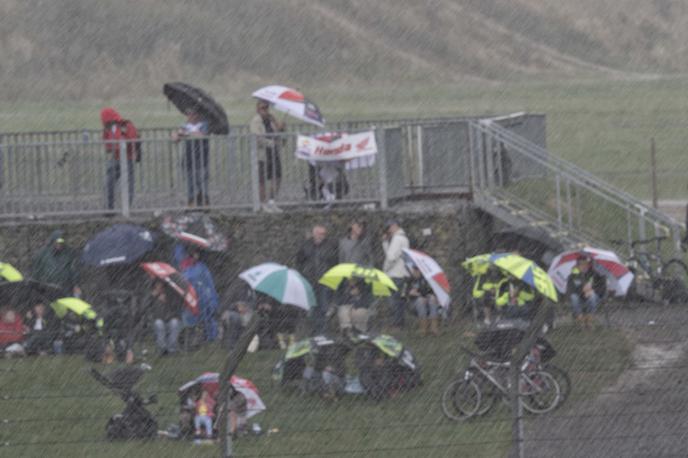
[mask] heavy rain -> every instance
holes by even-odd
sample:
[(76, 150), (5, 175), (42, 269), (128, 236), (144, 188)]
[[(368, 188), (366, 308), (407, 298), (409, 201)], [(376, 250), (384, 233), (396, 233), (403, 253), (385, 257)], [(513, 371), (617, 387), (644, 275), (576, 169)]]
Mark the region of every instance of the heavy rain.
[(375, 0), (120, 0), (0, 0), (0, 457), (297, 457), (504, 457), (688, 456), (685, 380), (688, 374), (687, 160), (683, 159), (688, 137), (688, 3), (680, 0)]

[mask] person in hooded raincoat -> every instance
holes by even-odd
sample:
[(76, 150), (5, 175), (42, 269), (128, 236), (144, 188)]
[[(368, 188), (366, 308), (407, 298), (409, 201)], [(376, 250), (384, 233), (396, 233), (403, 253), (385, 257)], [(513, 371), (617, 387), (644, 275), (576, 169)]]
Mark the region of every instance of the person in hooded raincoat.
[(120, 161), (120, 141), (127, 141), (126, 149), (127, 153), (127, 173), (129, 197), (129, 203), (133, 202), (134, 190), (134, 161), (140, 161), (140, 144), (135, 141), (138, 137), (137, 129), (131, 121), (122, 118), (114, 108), (108, 107), (102, 109), (100, 115), (103, 128), (102, 138), (105, 143), (105, 149), (107, 157), (106, 182), (106, 189), (107, 205), (108, 209), (114, 209), (114, 201), (115, 185), (121, 176)]
[(31, 275), (32, 279), (42, 283), (53, 284), (61, 288), (65, 296), (74, 296), (79, 297), (82, 291), (78, 285), (78, 257), (74, 250), (66, 244), (63, 231), (59, 230), (55, 230), (51, 234), (47, 242), (44, 246), (35, 256), (32, 263)]
[(199, 315), (195, 316), (186, 310), (182, 313), (182, 320), (186, 326), (193, 326), (200, 322), (203, 325), (206, 341), (214, 341), (218, 336), (218, 325), (216, 317), (219, 301), (212, 275), (206, 264), (200, 259), (201, 255), (201, 250), (197, 247), (186, 248), (181, 244), (176, 244), (174, 250), (174, 265), (179, 271), (185, 279), (189, 281), (197, 292), (200, 311)]

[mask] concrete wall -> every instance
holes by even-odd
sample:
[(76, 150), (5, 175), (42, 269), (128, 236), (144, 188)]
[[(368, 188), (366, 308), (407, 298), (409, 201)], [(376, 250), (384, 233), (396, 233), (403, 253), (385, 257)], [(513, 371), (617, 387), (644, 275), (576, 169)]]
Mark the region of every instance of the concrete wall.
[[(296, 251), (314, 223), (324, 223), (332, 236), (338, 238), (345, 235), (348, 222), (357, 217), (367, 221), (369, 234), (372, 238), (377, 265), (381, 265), (383, 255), (380, 240), (381, 229), (386, 219), (392, 216), (398, 219), (408, 234), (424, 244), (422, 249), (434, 256), (446, 271), (455, 290), (456, 304), (464, 303), (465, 279), (460, 264), (465, 257), (486, 251), (492, 228), (492, 219), (466, 203), (451, 203), (439, 209), (436, 202), (417, 202), (405, 205), (405, 209), (392, 212), (367, 211), (363, 212), (341, 211), (318, 212), (308, 211), (277, 214), (237, 215), (213, 214), (214, 220), (231, 239), (228, 253), (207, 255), (207, 260), (221, 295), (225, 294), (233, 281), (243, 283), (235, 278), (239, 271), (268, 260), (293, 266)], [(119, 221), (111, 219), (74, 221), (57, 224), (39, 222), (0, 227), (0, 261), (11, 263), (28, 276), (31, 257), (41, 248), (52, 231), (57, 228), (63, 229), (68, 244), (79, 250), (84, 246), (87, 240), (100, 230)], [(85, 292), (85, 299), (94, 301), (98, 291), (112, 287), (113, 280), (120, 287), (139, 288), (146, 275), (134, 267), (132, 275), (119, 271), (109, 278), (103, 269), (86, 268), (82, 270), (82, 286)], [(172, 240), (159, 232), (155, 251), (146, 255), (146, 260), (161, 260), (169, 262), (172, 245)], [(158, 232), (159, 219), (135, 222)], [(427, 237), (422, 235), (425, 228), (429, 228), (433, 233)]]

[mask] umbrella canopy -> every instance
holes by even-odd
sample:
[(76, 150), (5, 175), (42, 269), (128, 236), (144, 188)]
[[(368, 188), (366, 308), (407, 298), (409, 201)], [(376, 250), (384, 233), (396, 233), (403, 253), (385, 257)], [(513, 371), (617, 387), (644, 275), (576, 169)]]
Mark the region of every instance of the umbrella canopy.
[(421, 273), (432, 289), (440, 305), (444, 307), (448, 307), (451, 299), (449, 295), (450, 287), (448, 280), (445, 273), (436, 261), (426, 253), (417, 250), (409, 249), (403, 249), (403, 255), (406, 261), (419, 269)]
[(99, 267), (113, 265), (130, 264), (136, 261), (153, 248), (153, 234), (143, 227), (126, 224), (118, 224), (110, 227), (96, 234), (86, 245), (82, 253), (82, 260), (86, 265)]
[(309, 282), (298, 271), (276, 263), (263, 263), (240, 273), (239, 278), (245, 281), (256, 291), (261, 292), (273, 298), (283, 304), (292, 305), (308, 311), (317, 305), (314, 292)]
[(8, 263), (4, 263), (0, 262), (0, 278), (1, 278), (8, 282), (18, 282), (23, 280), (23, 276), (18, 270)]
[[(258, 389), (252, 381), (234, 375), (230, 378), (230, 382), (235, 389), (240, 392), (246, 397), (247, 405), (247, 419), (266, 410), (266, 406), (260, 397)], [(193, 388), (200, 385), (201, 389), (206, 391), (215, 400), (219, 391), (219, 373), (215, 372), (206, 372), (195, 379), (181, 386), (178, 390), (179, 396), (185, 396), (188, 391)]]
[(606, 277), (609, 288), (614, 292), (616, 296), (624, 296), (626, 295), (634, 277), (633, 273), (628, 269), (614, 252), (590, 247), (586, 247), (582, 250), (570, 251), (561, 253), (553, 260), (548, 272), (558, 291), (563, 294), (566, 292), (568, 278), (573, 268), (578, 260), (583, 257), (588, 257), (592, 259), (592, 266), (595, 271)]
[(163, 87), (163, 92), (170, 102), (172, 102), (179, 111), (185, 114), (190, 109), (196, 110), (209, 124), (209, 134), (225, 135), (229, 134), (229, 123), (225, 111), (223, 107), (202, 90), (182, 82), (165, 83)]
[(222, 234), (208, 215), (201, 213), (193, 213), (176, 216), (166, 215), (163, 219), (161, 228), (164, 233), (171, 237), (183, 242), (195, 245), (208, 250), (220, 252), (226, 250), (228, 243), (227, 238)]
[(30, 279), (13, 282), (0, 282), (0, 303), (12, 304), (18, 310), (23, 313), (27, 311), (38, 302), (49, 303), (63, 296), (63, 291), (59, 286), (50, 284), (43, 283)]
[(372, 287), (372, 292), (374, 296), (390, 296), (392, 291), (396, 291), (397, 288), (392, 279), (383, 272), (374, 268), (363, 267), (353, 263), (343, 263), (335, 266), (330, 269), (320, 278), (319, 283), (332, 289), (337, 290), (344, 279), (353, 278), (361, 278)]
[(159, 262), (153, 262), (149, 263), (142, 263), (140, 267), (152, 277), (162, 280), (166, 284), (177, 294), (183, 299), (185, 307), (194, 315), (198, 315), (199, 311), (198, 297), (196, 291), (189, 281), (184, 278), (179, 272), (167, 263)]
[(320, 127), (324, 127), (325, 121), (320, 112), (319, 108), (313, 102), (309, 100), (300, 92), (285, 86), (271, 85), (262, 88), (254, 92), (253, 97), (266, 101), (272, 104), (276, 110), (279, 110), (300, 120)]
[(50, 304), (58, 318), (62, 319), (70, 311), (74, 312), (77, 315), (89, 320), (93, 320), (96, 319), (97, 315), (95, 311), (90, 304), (80, 299), (71, 297), (62, 298), (55, 301)]
[(544, 270), (537, 266), (534, 261), (512, 253), (494, 253), (489, 256), (489, 262), (502, 270), (527, 284), (544, 296), (556, 302), (558, 299), (556, 289), (551, 279)]
[(488, 270), (491, 264), (490, 261), (490, 254), (483, 254), (468, 258), (461, 264), (469, 273), (472, 276), (484, 275)]

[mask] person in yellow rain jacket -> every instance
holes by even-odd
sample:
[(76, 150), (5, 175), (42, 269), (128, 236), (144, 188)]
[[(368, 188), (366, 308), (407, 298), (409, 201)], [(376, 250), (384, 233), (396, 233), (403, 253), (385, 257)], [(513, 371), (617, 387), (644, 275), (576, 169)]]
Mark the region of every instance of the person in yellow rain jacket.
[(534, 304), (535, 294), (532, 287), (510, 275), (504, 281), (499, 284), (499, 288), (495, 300), (495, 305), (498, 313), (502, 318), (509, 319), (518, 319), (531, 320), (534, 309)]
[(501, 285), (508, 279), (500, 272), (498, 268), (492, 266), (483, 274), (477, 275), (474, 280), (472, 295), (476, 307), (482, 309), (485, 324), (490, 324), (492, 321), (492, 312), (496, 304), (496, 297)]

